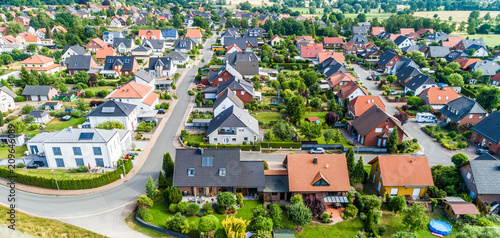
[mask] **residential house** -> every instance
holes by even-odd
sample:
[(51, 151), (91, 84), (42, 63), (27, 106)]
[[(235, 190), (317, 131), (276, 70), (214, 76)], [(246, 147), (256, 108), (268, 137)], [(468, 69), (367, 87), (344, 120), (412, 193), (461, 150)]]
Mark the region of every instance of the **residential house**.
[(108, 44), (102, 40), (98, 38), (93, 38), (95, 39), (90, 40), (88, 44), (85, 46), (87, 50), (88, 50), (94, 53), (98, 51), (98, 50), (108, 46)]
[(373, 42), (369, 42), (366, 36), (364, 35), (354, 35), (351, 39), (350, 41), (345, 44), (344, 43), (343, 50), (344, 54), (356, 54), (358, 53), (367, 51), (372, 49), (373, 48), (377, 48), (375, 44)]
[(464, 125), (468, 125), (468, 126), (476, 124), (483, 120), (488, 114), (477, 102), (467, 97), (463, 96), (452, 101), (451, 101), (439, 110), (441, 114), (441, 119), (447, 123), (451, 122), (455, 123), (459, 126)]
[(433, 87), (423, 90), (422, 92), (419, 96), (423, 101), (425, 105), (430, 105), (433, 109), (438, 110), (440, 109), (450, 102), (458, 98), (458, 96), (457, 92), (450, 87)]
[(67, 31), (64, 27), (60, 25), (57, 25), (55, 26), (51, 29), (52, 34), (53, 33), (66, 33)]
[(72, 75), (76, 73), (84, 71), (90, 74), (93, 73), (97, 73), (98, 69), (97, 71), (98, 66), (94, 59), (91, 55), (72, 55), (67, 62), (67, 68), (69, 75)]
[(424, 55), (429, 58), (445, 58), (450, 52), (450, 48), (445, 46), (430, 46), (424, 51)]
[(123, 22), (122, 24), (121, 18), (116, 18), (118, 17), (113, 16), (111, 19), (109, 26), (112, 28), (119, 28), (123, 27)]
[(226, 53), (225, 59), (228, 64), (232, 66), (241, 74), (245, 77), (249, 77), (250, 78), (255, 75), (259, 75), (259, 58), (252, 52), (235, 52), (228, 55)]
[(251, 142), (257, 142), (260, 134), (258, 121), (246, 111), (236, 106), (231, 106), (220, 113), (211, 120), (207, 132), (207, 139), (209, 144), (235, 144), (240, 145), (244, 142), (248, 144)]
[(197, 44), (203, 43), (202, 42), (202, 34), (200, 30), (201, 29), (187, 29), (187, 31), (184, 37), (193, 39), (196, 43)]
[(225, 37), (224, 43), (223, 46), (227, 48), (226, 49), (233, 45), (239, 46), (237, 47), (243, 51), (244, 51), (248, 49), (249, 50), (256, 48), (258, 48), (258, 38), (254, 37)]
[(173, 28), (169, 28), (171, 29), (163, 29), (161, 30), (162, 38), (169, 41), (174, 41), (178, 39), (178, 33), (177, 29)]
[(450, 218), (451, 218), (456, 221), (463, 215), (480, 215), (480, 213), (476, 207), (476, 205), (472, 203), (467, 202), (461, 198), (459, 197), (446, 197), (445, 200), (444, 204), (445, 204), (444, 210)]
[(39, 124), (44, 124), (48, 123), (51, 119), (49, 115), (49, 112), (45, 111), (41, 111), (35, 110), (30, 112), (29, 116), (31, 116), (35, 119), (34, 120), (33, 122)]
[(103, 40), (106, 44), (110, 45), (110, 46), (114, 44), (114, 39), (119, 38), (123, 38), (125, 37), (122, 32), (114, 31), (105, 31), (103, 34)]
[(388, 73), (392, 71), (392, 68), (397, 64), (395, 63), (401, 60), (401, 58), (397, 52), (391, 49), (389, 49), (381, 55), (378, 61), (378, 65), (383, 71)]
[(171, 52), (164, 56), (168, 58), (171, 58), (174, 65), (187, 65), (190, 59), (189, 55), (187, 54), (182, 53), (174, 51)]
[(455, 45), (455, 50), (462, 50), (462, 51), (466, 50), (470, 46), (474, 44), (481, 46), (486, 47), (486, 46), (483, 39), (464, 39)]
[(394, 117), (390, 115), (376, 105), (373, 105), (361, 115), (355, 118), (352, 122), (350, 121), (348, 126), (348, 130), (355, 135), (358, 141), (361, 145), (368, 146), (387, 147), (388, 138), (395, 128), (397, 128), (398, 138), (398, 144), (403, 140), (403, 136), (407, 134), (403, 129), (400, 121)]
[(408, 35), (412, 33), (415, 33), (415, 30), (412, 28), (400, 28), (399, 33), (399, 34), (404, 36)]
[(430, 34), (434, 33), (434, 29), (430, 28), (419, 28), (421, 29), (417, 30), (416, 34), (420, 36), (428, 33)]
[(30, 18), (29, 17), (21, 16), (16, 16), (18, 17), (14, 17), (13, 20), (15, 22), (20, 23), (25, 26), (29, 25), (30, 21)]
[(22, 44), (22, 42), (18, 40), (18, 39), (11, 35), (5, 35), (0, 38), (0, 43), (1, 45), (8, 44)]
[(385, 27), (372, 27), (371, 29), (370, 36), (373, 37), (378, 35), (384, 32), (385, 32)]
[(408, 82), (408, 81), (414, 77), (422, 74), (422, 73), (417, 65), (417, 68), (416, 68), (412, 66), (408, 66), (404, 68), (399, 70), (395, 75), (397, 77), (397, 81), (396, 81), (399, 85), (403, 85)]
[(154, 40), (164, 39), (163, 38), (163, 34), (162, 36), (161, 30), (142, 29), (141, 29), (140, 29), (137, 37), (143, 41), (147, 39)]
[(454, 36), (450, 36), (446, 41), (443, 41), (441, 42), (442, 46), (446, 46), (452, 48), (454, 48), (460, 41), (464, 39), (463, 37)]
[(48, 101), (43, 104), (43, 110), (49, 111), (52, 110), (61, 110), (63, 105), (61, 101)]
[(24, 145), (26, 141), (25, 134), (0, 134), (0, 144), (3, 145), (24, 146), (22, 145)]
[(432, 176), (428, 160), (426, 156), (417, 156), (398, 155), (394, 156), (378, 156), (369, 162), (371, 169), (369, 177), (370, 182), (376, 187), (381, 196), (385, 196), (385, 194), (389, 194), (392, 196), (410, 196), (414, 198), (422, 198), (426, 196), (427, 191), (430, 186), (434, 186), (434, 182)]
[(176, 149), (176, 162), (174, 167), (173, 182), (173, 186), (177, 187), (185, 194), (196, 196), (213, 196), (220, 192), (234, 192), (241, 191), (242, 194), (255, 196), (262, 191), (265, 185), (264, 176), (264, 165), (262, 161), (241, 161), (239, 149)]
[[(85, 50), (85, 49), (78, 45), (73, 45), (75, 46), (66, 46), (61, 57), (62, 60), (68, 60), (71, 56), (76, 55), (90, 55), (90, 53)], [(65, 64), (67, 62), (64, 62), (64, 66)]]
[(495, 61), (491, 60), (487, 60), (483, 61), (478, 61), (474, 63), (469, 65), (468, 67), (472, 73), (477, 70), (482, 70), (483, 74), (483, 76), (487, 76), (491, 77), (497, 74), (497, 73), (500, 69), (500, 65)]
[(97, 60), (97, 64), (102, 65), (106, 64), (105, 63), (106, 57), (111, 56), (116, 56), (118, 55), (116, 51), (111, 47), (104, 47), (102, 48), (97, 50), (95, 55)]
[(352, 29), (352, 34), (355, 35), (367, 35), (368, 33), (368, 28), (363, 26), (353, 26)]
[(81, 166), (99, 167), (103, 168), (108, 167), (116, 167), (118, 159), (120, 159), (123, 153), (130, 147), (131, 141), (131, 132), (126, 130), (116, 129), (109, 130), (97, 129), (78, 129), (70, 127), (57, 132), (44, 132), (37, 135), (27, 142), (27, 146), (32, 154), (44, 154), (47, 162), (47, 167), (52, 168), (73, 168)]
[[(334, 58), (330, 57), (319, 64), (319, 69), (318, 67), (319, 72), (323, 73), (327, 78), (331, 77), (334, 74), (338, 72), (346, 73), (348, 72), (347, 70), (342, 63), (337, 62)], [(332, 85), (331, 83), (331, 86), (336, 86), (337, 84)]]
[(472, 44), (463, 51), (466, 52), (471, 56), (476, 57), (486, 57), (490, 54), (489, 53), (487, 49), (486, 46), (481, 45), (477, 44)]
[(235, 68), (230, 65), (227, 64), (223, 66), (217, 71), (210, 71), (209, 73), (208, 80), (208, 84), (214, 87), (217, 87), (217, 85), (230, 79), (234, 77), (237, 80), (243, 79), (243, 77)]
[(129, 38), (114, 38), (113, 41), (112, 47), (119, 53), (130, 53), (133, 48), (135, 48), (135, 44), (133, 40)]
[(404, 85), (403, 83), (404, 89), (404, 93), (413, 92), (413, 95), (418, 95), (424, 90), (427, 88), (433, 87), (437, 87), (437, 85), (433, 79), (429, 76), (424, 74), (419, 74), (415, 76), (410, 78)]
[(326, 37), (324, 38), (323, 39), (323, 45), (326, 47), (342, 47), (344, 44), (344, 42), (342, 38), (340, 37)]
[(105, 62), (103, 69), (103, 70), (100, 71), (100, 74), (105, 75), (114, 75), (115, 77), (122, 76), (126, 76), (131, 74), (137, 72), (138, 68), (138, 63), (134, 56), (107, 56)]
[(218, 115), (224, 111), (232, 106), (234, 106), (242, 109), (244, 108), (244, 104), (236, 95), (232, 90), (228, 89), (227, 89), (216, 99), (213, 105), (213, 113), (214, 117)]
[(317, 59), (316, 59), (320, 64), (329, 58), (333, 58), (335, 61), (341, 64), (344, 64), (345, 62), (345, 58), (343, 53), (341, 52), (330, 51), (327, 51), (323, 52), (319, 52), (318, 55)]
[(39, 28), (39, 30), (38, 28), (34, 34), (35, 35), (39, 37), (41, 39), (45, 39), (46, 33), (46, 28)]
[(446, 41), (451, 37), (447, 34), (443, 32), (437, 32), (428, 35), (424, 37), (424, 39), (426, 43), (426, 45), (430, 45), (432, 42), (436, 42), (438, 43)]
[(490, 83), (491, 85), (500, 86), (500, 72), (494, 75), (494, 76), (490, 78)]
[(252, 37), (256, 38), (261, 39), (265, 36), (263, 35), (267, 35), (267, 34), (266, 30), (260, 27), (256, 27), (254, 28), (245, 30), (243, 34), (243, 37)]
[(483, 120), (479, 122), (470, 129), (473, 131), (470, 141), (475, 144), (481, 146), (479, 147), (485, 148), (491, 151), (495, 154), (500, 154), (500, 126), (498, 122), (500, 121), (500, 112), (496, 111), (489, 115)]
[(459, 58), (454, 61), (460, 64), (460, 69), (465, 70), (470, 70), (470, 66), (477, 62), (482, 62), (482, 59), (478, 58), (474, 58), (462, 57), (464, 58)]
[(349, 116), (353, 119), (360, 116), (374, 105), (377, 105), (381, 110), (385, 111), (385, 105), (381, 100), (379, 96), (373, 96), (369, 95), (367, 96), (359, 96), (350, 101), (349, 100), (349, 105), (347, 107)]
[(155, 76), (148, 72), (142, 69), (139, 69), (135, 74), (133, 79), (132, 80), (137, 83), (153, 87), (155, 86)]
[(174, 48), (176, 52), (188, 53), (197, 43), (192, 39), (190, 38), (182, 38), (184, 39), (179, 39), (175, 40), (174, 44)]
[(57, 72), (61, 69), (59, 67), (60, 65), (55, 63), (55, 59), (41, 55), (39, 55), (35, 54), (24, 60), (19, 63), (26, 68), (29, 72), (32, 69), (36, 70), (40, 72), (53, 73)]
[(206, 87), (210, 92), (210, 88), (215, 88), (215, 90), (211, 92), (213, 95), (207, 92), (206, 96), (209, 97), (206, 99), (215, 99), (221, 96), (225, 90), (230, 89), (239, 99), (245, 103), (251, 103), (254, 99), (258, 99), (258, 96), (253, 87), (253, 83), (243, 80), (236, 79), (236, 77), (229, 78), (230, 79), (218, 84), (217, 87)]
[(54, 87), (46, 85), (26, 85), (23, 91), (22, 96), (25, 96), (28, 101), (48, 101), (52, 99), (56, 96), (57, 96), (58, 92)]
[(172, 58), (166, 57), (158, 57), (154, 58), (151, 58), (149, 62), (148, 71), (153, 75), (156, 77), (160, 78), (167, 77), (173, 77), (175, 74), (177, 70), (177, 65), (172, 63), (173, 62)]
[(152, 55), (157, 56), (162, 56), (166, 49), (164, 40), (145, 40), (142, 42), (142, 46), (144, 46), (149, 47), (152, 51)]
[(270, 45), (273, 46), (279, 45), (284, 39), (280, 37), (276, 34), (269, 40)]
[(298, 36), (300, 37), (296, 37), (294, 41), (295, 41), (296, 48), (299, 49), (302, 45), (313, 44), (315, 43), (314, 38), (313, 40), (312, 36)]
[(155, 89), (150, 86), (141, 84), (134, 82), (129, 82), (121, 87), (115, 90), (106, 97), (105, 99), (111, 100), (115, 100), (121, 102), (137, 105), (139, 110), (143, 111), (154, 110), (156, 105), (159, 104), (159, 95), (153, 91)]
[(150, 47), (141, 45), (135, 48), (131, 51), (131, 55), (135, 57), (138, 62), (144, 63), (148, 62), (149, 59), (152, 54), (152, 50)]
[(326, 80), (333, 92), (338, 92), (342, 88), (346, 86), (350, 83), (354, 83), (355, 84), (358, 80), (358, 79), (349, 73), (341, 70), (332, 74), (326, 78)]
[(7, 87), (6, 86), (2, 86), (1, 88), (0, 86), (0, 111), (2, 112), (6, 112), (8, 111), (16, 108), (15, 102), (14, 100), (17, 96), (14, 92)]
[(460, 60), (469, 59), (470, 57), (470, 56), (462, 51), (453, 51), (449, 53), (445, 58), (448, 63), (456, 61), (457, 59)]
[(339, 104), (343, 105), (346, 100), (352, 100), (357, 97), (359, 96), (366, 95), (364, 96), (369, 95), (369, 92), (365, 89), (354, 82), (348, 82), (347, 85), (342, 86), (336, 95), (337, 95)]
[(22, 32), (24, 33), (19, 33), (16, 37), (17, 41), (18, 40), (23, 44), (29, 45), (30, 44), (35, 44), (37, 45), (42, 43), (40, 38), (37, 36), (31, 33)]
[(316, 59), (318, 55), (318, 53), (323, 52), (323, 45), (319, 43), (317, 44), (308, 44), (304, 46), (301, 46), (300, 51), (301, 57), (307, 59)]
[(226, 31), (221, 34), (220, 40), (222, 45), (225, 45), (225, 39), (228, 38), (240, 37), (239, 29), (235, 28), (230, 28), (226, 30)]
[(413, 43), (409, 37), (403, 36), (398, 36), (394, 41), (394, 42), (399, 49), (401, 49), (413, 45)]
[[(242, 52), (243, 50), (239, 48), (236, 44), (234, 44), (232, 45), (227, 47), (226, 50), (226, 54), (230, 54), (234, 52)], [(249, 49), (251, 49), (251, 45), (249, 43)], [(220, 50), (223, 50), (223, 48), (220, 48)], [(213, 49), (216, 50), (218, 49)]]
[(137, 119), (138, 110), (137, 110), (137, 105), (126, 103), (121, 102), (114, 100), (110, 100), (102, 103), (86, 115), (90, 128), (96, 128), (99, 124), (108, 122), (109, 121), (114, 121), (119, 122), (124, 126), (126, 130), (135, 130), (138, 124)]
[(466, 189), (469, 195), (483, 212), (489, 213), (495, 211), (498, 215), (498, 206), (500, 199), (500, 180), (497, 179), (500, 177), (500, 160), (488, 154), (484, 154), (474, 159), (466, 162), (458, 167), (464, 180)]

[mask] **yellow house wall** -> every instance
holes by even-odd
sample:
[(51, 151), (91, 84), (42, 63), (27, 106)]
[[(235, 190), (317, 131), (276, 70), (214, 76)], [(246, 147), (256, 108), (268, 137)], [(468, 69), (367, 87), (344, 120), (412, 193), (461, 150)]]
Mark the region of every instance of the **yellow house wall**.
[(451, 207), (452, 206), (450, 206), (447, 204), (446, 204), (444, 209), (448, 215), (449, 216), (453, 219), (455, 220), (457, 219), (457, 215), (453, 214)]
[[(371, 169), (369, 178), (368, 178), (370, 182), (374, 181), (373, 183), (376, 189), (378, 188), (378, 184), (380, 180), (381, 181), (381, 185), (380, 192), (381, 195), (385, 196), (386, 193), (390, 193), (390, 192), (392, 188), (398, 188), (398, 195), (406, 196), (407, 195), (412, 196), (414, 187), (415, 188), (420, 188), (421, 190), (419, 196), (420, 197), (424, 197), (427, 191), (427, 187), (415, 187), (393, 186), (384, 186), (384, 184), (381, 178), (380, 179), (380, 174), (381, 172), (379, 167), (377, 170), (378, 170), (376, 174), (375, 173), (378, 163), (380, 162), (376, 161), (371, 165)], [(374, 173), (375, 175), (375, 180), (373, 180), (373, 179)]]

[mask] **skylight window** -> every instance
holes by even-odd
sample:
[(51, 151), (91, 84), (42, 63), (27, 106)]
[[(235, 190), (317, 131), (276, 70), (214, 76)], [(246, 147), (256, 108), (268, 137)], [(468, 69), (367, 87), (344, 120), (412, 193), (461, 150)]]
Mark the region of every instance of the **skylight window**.
[(202, 157), (202, 166), (204, 167), (213, 166), (213, 162), (214, 158), (212, 157)]

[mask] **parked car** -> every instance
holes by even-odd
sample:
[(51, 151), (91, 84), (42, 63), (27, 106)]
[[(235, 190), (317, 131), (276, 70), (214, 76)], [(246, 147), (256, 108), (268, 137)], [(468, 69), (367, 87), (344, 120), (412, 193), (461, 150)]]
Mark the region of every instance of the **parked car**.
[(136, 154), (134, 153), (128, 153), (125, 155), (125, 159), (132, 159), (132, 160), (136, 158)]
[(26, 166), (27, 169), (37, 169), (39, 166), (35, 164), (31, 165)]
[(144, 121), (147, 123), (154, 123), (154, 126), (157, 126), (158, 121), (155, 119), (149, 119)]
[(45, 165), (43, 161), (35, 161), (34, 160), (33, 165), (37, 165), (39, 167), (44, 167)]
[(433, 114), (429, 113), (417, 113), (416, 116), (416, 121), (420, 123), (436, 123), (438, 120)]
[(410, 155), (412, 156), (425, 156), (425, 153), (421, 151), (417, 152), (414, 153)]
[(390, 95), (397, 95), (398, 93), (393, 89), (391, 89), (391, 91)]
[(198, 83), (197, 88), (201, 89), (205, 87), (206, 86), (202, 84), (199, 84)]
[(324, 154), (325, 152), (326, 151), (322, 148), (318, 148), (314, 149), (310, 149), (309, 153), (314, 154)]
[(367, 79), (368, 80), (372, 80), (372, 76), (367, 76), (366, 80)]
[(492, 152), (486, 149), (478, 149), (476, 152), (476, 154), (480, 155), (483, 154), (487, 153), (492, 154), (494, 154)]
[(159, 114), (164, 114), (167, 112), (163, 109), (160, 109), (156, 112)]

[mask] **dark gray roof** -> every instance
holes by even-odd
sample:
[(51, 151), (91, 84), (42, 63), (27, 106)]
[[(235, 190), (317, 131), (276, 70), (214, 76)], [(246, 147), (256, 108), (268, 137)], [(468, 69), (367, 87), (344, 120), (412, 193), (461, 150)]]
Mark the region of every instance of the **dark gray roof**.
[(464, 48), (468, 48), (470, 45), (475, 44), (483, 46), (486, 48), (486, 46), (483, 39), (462, 39), (464, 40), (459, 41), (463, 43), (464, 47)]
[(186, 60), (189, 56), (186, 54), (174, 51), (171, 52), (164, 56), (167, 57), (168, 57), (172, 59), (173, 60)]
[(237, 28), (230, 28), (228, 29), (224, 32), (221, 34), (221, 38), (224, 37), (224, 38), (229, 37), (239, 36), (239, 33)]
[(353, 26), (352, 29), (352, 34), (367, 34), (368, 30), (368, 28), (363, 26)]
[(132, 41), (133, 43), (132, 39), (128, 38), (114, 38), (113, 43), (113, 48), (117, 48), (122, 42), (126, 48), (128, 48), (132, 47)]
[(163, 40), (143, 40), (145, 41), (141, 44), (144, 46), (148, 46), (149, 48), (156, 49), (163, 49), (165, 45), (165, 41)]
[(93, 59), (91, 55), (71, 55), (67, 63), (67, 69), (70, 70), (89, 70), (91, 66), (91, 63)]
[(265, 187), (263, 191), (264, 192), (289, 192), (288, 181), (288, 176), (286, 175), (280, 175), (278, 176), (265, 176)]
[(6, 93), (8, 95), (14, 98), (18, 96), (11, 90), (7, 87), (6, 86), (2, 86), (1, 88), (0, 86), (0, 91), (2, 91)]
[(105, 60), (104, 70), (113, 70), (113, 66), (116, 65), (122, 65), (122, 67), (121, 71), (132, 71), (135, 59), (135, 57), (133, 56), (106, 56), (106, 62)]
[(259, 60), (257, 56), (252, 52), (247, 52), (243, 51), (245, 52), (234, 52), (228, 55), (226, 55), (226, 60), (231, 66), (232, 64), (233, 68), (237, 61), (243, 61), (252, 62), (256, 62), (258, 65)]
[(398, 80), (405, 80), (409, 78), (409, 77), (413, 77), (418, 75), (421, 74), (420, 70), (417, 68), (411, 67), (413, 66), (409, 66), (403, 69), (401, 69), (394, 75), (396, 76)]
[(147, 46), (141, 45), (131, 50), (134, 52), (146, 52), (151, 50), (152, 49)]
[(182, 49), (191, 50), (194, 45), (196, 45), (195, 41), (190, 38), (186, 38), (182, 39), (179, 39), (175, 40), (174, 44), (174, 48), (177, 49)]
[(258, 45), (258, 38), (256, 37), (225, 37), (224, 40), (224, 46), (227, 47), (232, 45), (235, 44), (242, 50), (245, 50), (246, 48), (247, 43), (250, 43), (252, 46), (257, 47)]
[(350, 42), (351, 41), (356, 44), (364, 44), (369, 42), (367, 37), (364, 35), (355, 35), (351, 38)]
[(247, 188), (257, 188), (258, 191), (262, 191), (265, 186), (264, 165), (262, 161), (240, 161), (240, 187)]
[(474, 160), (499, 160), (493, 156), (492, 155), (488, 153), (485, 153), (475, 158)]
[(500, 112), (496, 111), (495, 111), (472, 127), (471, 130), (476, 132), (483, 137), (487, 139), (493, 143), (499, 143), (500, 141)]
[(255, 27), (257, 28), (249, 29), (245, 30), (244, 35), (244, 37), (256, 37), (261, 38), (264, 36), (262, 35), (266, 33), (266, 30), (260, 27)]
[[(112, 100), (110, 100), (103, 103), (102, 103), (90, 112), (87, 116), (90, 117), (122, 117), (130, 115), (134, 110), (137, 106), (138, 105), (123, 103), (118, 101)], [(114, 109), (109, 109), (112, 108)]]
[(408, 58), (405, 56), (403, 56), (401, 60), (397, 62), (396, 63), (394, 67), (394, 68), (397, 74), (398, 71), (410, 66), (418, 69), (420, 68), (412, 59)]
[(154, 71), (156, 66), (162, 66), (164, 70), (170, 70), (170, 69), (173, 65), (172, 59), (169, 57), (160, 57), (162, 58), (157, 57), (155, 58), (150, 58), (148, 69), (150, 71)]
[[(323, 64), (324, 68), (323, 69), (323, 73), (326, 77), (330, 77), (333, 74), (340, 71), (341, 72), (347, 73), (348, 72), (346, 68), (340, 63), (336, 61), (331, 57), (326, 60), (321, 63), (323, 63), (328, 60), (327, 64)], [(321, 65), (320, 63), (320, 67), (321, 69)]]
[(80, 55), (89, 54), (85, 49), (78, 45), (73, 45), (75, 46), (66, 46), (64, 49), (63, 55), (68, 49), (69, 49), (73, 50), (76, 54)]
[(436, 32), (431, 34), (430, 34), (425, 37), (424, 36), (425, 41), (430, 42), (437, 41), (435, 42), (445, 41), (447, 40), (449, 36), (446, 33), (442, 32)]
[(216, 94), (220, 94), (222, 92), (227, 88), (233, 90), (244, 90), (248, 93), (252, 95), (254, 95), (254, 90), (253, 83), (249, 82), (245, 80), (235, 79), (237, 78), (233, 77), (228, 80), (217, 85), (217, 90)]
[(24, 96), (29, 95), (33, 96), (38, 95), (47, 96), (52, 87), (53, 86), (43, 85), (26, 85), (23, 91), (22, 95)]
[(481, 48), (484, 48), (486, 51), (486, 47), (478, 44), (472, 44), (468, 46), (465, 50), (467, 52), (471, 49), (473, 49), (477, 51), (478, 50)]
[(226, 71), (232, 75), (234, 77), (238, 79), (242, 79), (243, 77), (235, 68), (230, 65), (227, 64), (223, 66), (217, 71), (211, 71), (210, 70), (208, 79), (211, 84), (218, 76)]
[(476, 160), (478, 159), (470, 161), (471, 168), (478, 194), (500, 194), (500, 160)]
[(469, 59), (469, 56), (465, 53), (462, 51), (455, 50), (455, 51), (450, 52), (445, 58), (447, 62), (452, 62), (457, 59), (461, 57), (468, 57)]
[(246, 127), (255, 134), (259, 134), (259, 128), (258, 121), (247, 112), (240, 108), (232, 106), (227, 109), (223, 111), (211, 120), (207, 131), (207, 135), (209, 135), (216, 130), (221, 127)]
[(450, 51), (449, 47), (445, 46), (429, 46), (427, 50), (428, 53), (428, 57), (432, 57), (443, 58), (450, 53)]
[(398, 46), (406, 40), (409, 39), (408, 37), (404, 36), (398, 36), (394, 41), (394, 43)]
[(389, 49), (381, 55), (378, 61), (378, 65), (385, 65), (391, 61), (394, 57), (399, 57), (399, 56), (394, 50), (390, 49)]
[(33, 116), (35, 118), (41, 118), (49, 114), (49, 112), (47, 111), (31, 111), (30, 116)]
[(405, 47), (400, 49), (404, 52), (412, 52), (416, 50), (416, 51), (420, 51), (421, 52), (427, 48), (428, 47), (423, 45), (419, 45), (415, 44), (417, 45), (411, 45), (407, 47)]
[[(440, 110), (441, 114), (449, 118), (455, 122), (459, 121), (466, 116), (471, 113), (486, 113), (486, 111), (475, 101), (467, 97), (464, 96), (451, 101), (442, 108)], [(485, 120), (487, 119), (483, 119), (483, 121)]]
[(474, 63), (469, 66), (470, 67), (472, 72), (480, 69), (481, 70), (483, 71), (483, 75), (486, 76), (492, 76), (496, 75), (497, 71), (499, 71), (500, 70), (500, 66), (496, 61), (490, 60), (486, 60), (484, 61), (479, 61)]
[(419, 75), (415, 76), (408, 81), (408, 82), (403, 85), (408, 88), (412, 91), (415, 92), (420, 86), (425, 85), (437, 85), (433, 79), (429, 76), (424, 74), (417, 74)]
[(213, 105), (214, 110), (215, 109), (227, 98), (231, 100), (234, 104), (240, 108), (244, 108), (244, 104), (235, 94), (234, 95), (230, 89), (228, 89), (224, 91), (221, 96), (218, 97), (215, 101)]
[(140, 70), (136, 72), (134, 77), (137, 78), (139, 78), (149, 83), (153, 81), (156, 78), (151, 74), (142, 69), (140, 69)]
[[(240, 159), (240, 149), (177, 149), (176, 154), (173, 179), (173, 186), (182, 187), (240, 187), (240, 176), (241, 172)], [(202, 157), (213, 157), (213, 166), (202, 166)], [(226, 168), (226, 176), (219, 176), (219, 168)], [(194, 168), (194, 176), (188, 176), (188, 169)], [(202, 150), (204, 154), (200, 154)]]

